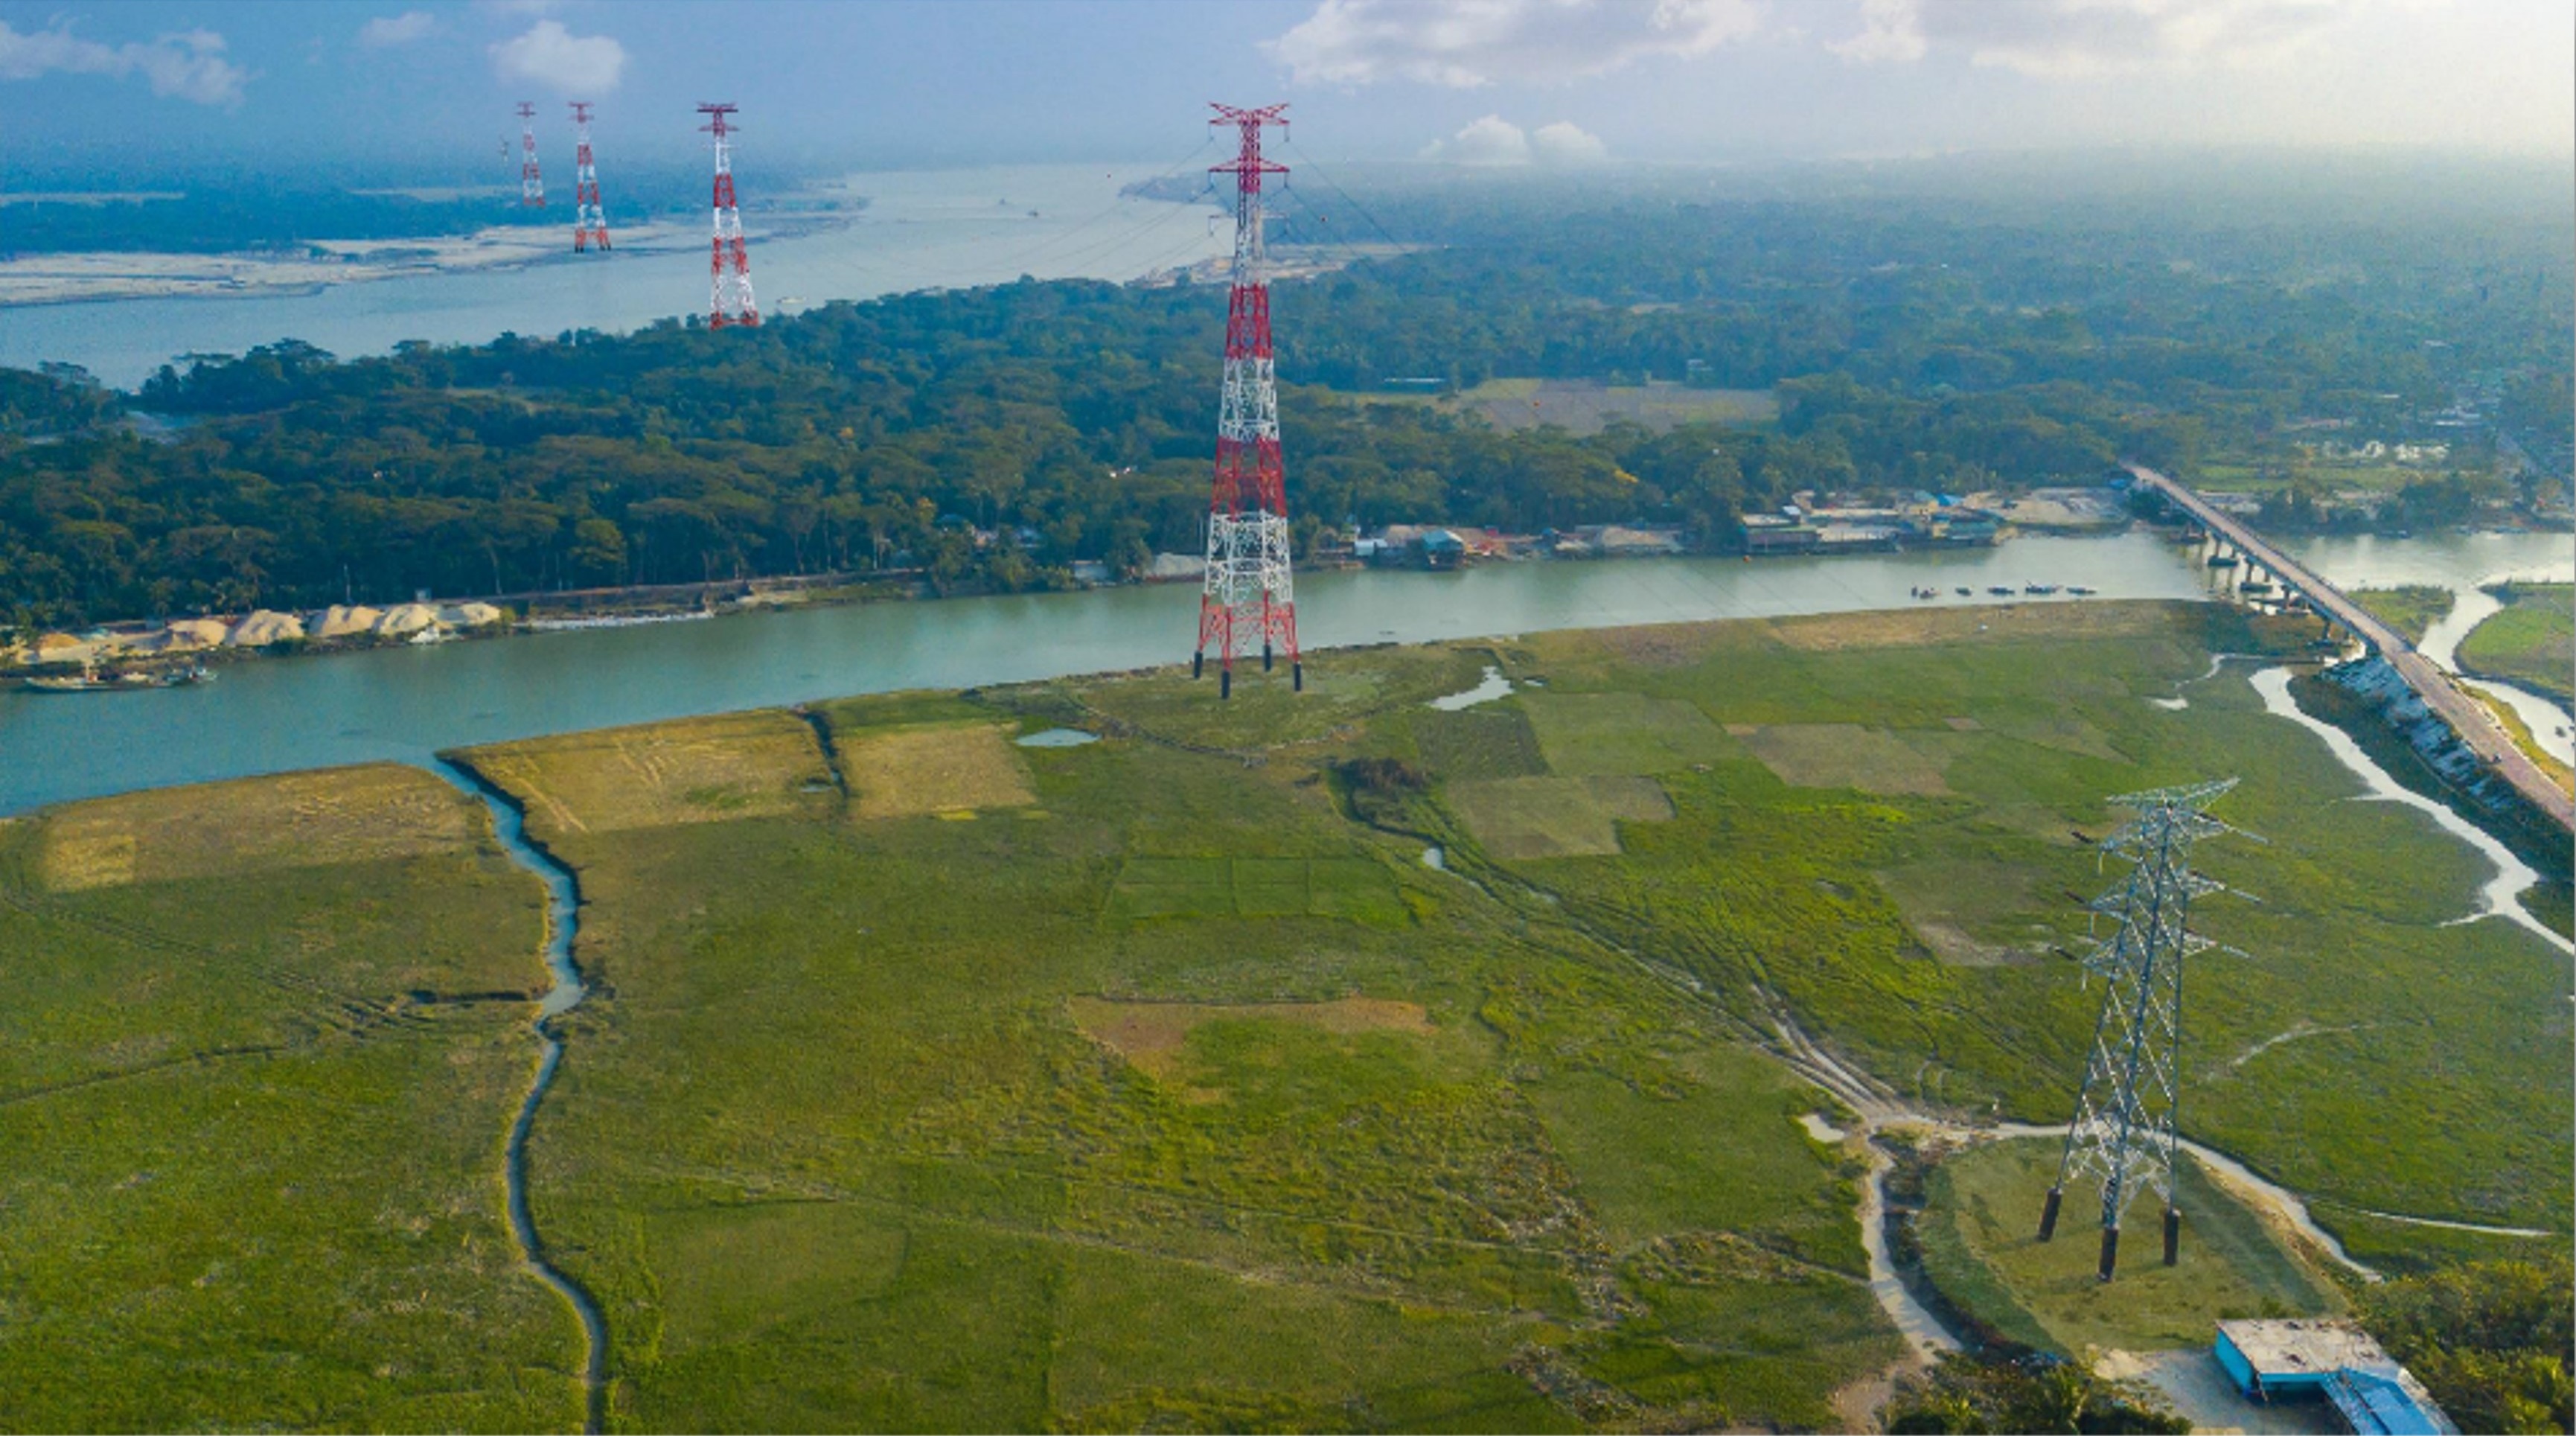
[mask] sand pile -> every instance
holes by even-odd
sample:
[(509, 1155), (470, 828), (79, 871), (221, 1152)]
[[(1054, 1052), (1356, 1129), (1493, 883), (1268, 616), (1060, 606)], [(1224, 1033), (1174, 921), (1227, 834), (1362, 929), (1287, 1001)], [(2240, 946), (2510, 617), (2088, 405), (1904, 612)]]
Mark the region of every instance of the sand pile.
[(241, 647), (263, 646), (282, 641), (305, 638), (305, 629), (301, 619), (293, 615), (262, 609), (254, 611), (233, 628), (225, 640), (230, 646)]
[(399, 637), (433, 627), (438, 621), (438, 611), (428, 604), (411, 603), (397, 606), (386, 611), (374, 630), (384, 637)]
[(315, 638), (334, 639), (372, 633), (383, 617), (382, 611), (368, 606), (343, 606), (335, 605), (325, 610), (318, 618), (311, 631)]
[(217, 647), (226, 642), (228, 631), (223, 621), (212, 619), (188, 619), (169, 622), (159, 636), (159, 651), (184, 651)]
[(490, 604), (479, 602), (468, 602), (460, 604), (443, 606), (436, 613), (440, 624), (452, 627), (469, 628), (479, 627), (499, 622), (508, 617), (502, 610)]

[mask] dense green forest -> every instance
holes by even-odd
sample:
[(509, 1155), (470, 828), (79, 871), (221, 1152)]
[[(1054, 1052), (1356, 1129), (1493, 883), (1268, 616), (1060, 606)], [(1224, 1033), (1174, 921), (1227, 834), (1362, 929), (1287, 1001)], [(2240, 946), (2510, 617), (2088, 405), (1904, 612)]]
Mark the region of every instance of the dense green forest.
[[(2143, 207), (2070, 222), (2045, 209), (1943, 196), (1760, 196), (1459, 186), (1385, 205), (1379, 233), (1430, 248), (1279, 286), (1274, 300), (1291, 497), (1304, 544), (1326, 524), (1443, 521), (1532, 529), (1614, 521), (1677, 523), (1722, 546), (1741, 515), (1811, 486), (1860, 493), (2089, 481), (2123, 455), (2190, 472), (2208, 455), (2277, 451), (2292, 424), (2324, 416), (2394, 440), (2478, 381), (2500, 383), (2564, 431), (2573, 285), (2558, 228), (2511, 218), (2388, 228), (2327, 206), (2172, 229)], [(625, 337), (574, 333), (341, 361), (292, 340), (159, 373), (132, 396), (100, 391), (76, 371), (0, 372), (0, 618), (23, 624), (338, 601), (903, 567), (947, 585), (1031, 586), (1076, 558), (1127, 566), (1200, 544), (1223, 317), (1221, 290), (1029, 281), (828, 306), (746, 331), (669, 321)], [(1774, 426), (1502, 432), (1421, 403), (1370, 401), (1390, 378), (1659, 379), (1779, 391)], [(1327, 211), (1290, 205), (1281, 238), (1329, 248)]]

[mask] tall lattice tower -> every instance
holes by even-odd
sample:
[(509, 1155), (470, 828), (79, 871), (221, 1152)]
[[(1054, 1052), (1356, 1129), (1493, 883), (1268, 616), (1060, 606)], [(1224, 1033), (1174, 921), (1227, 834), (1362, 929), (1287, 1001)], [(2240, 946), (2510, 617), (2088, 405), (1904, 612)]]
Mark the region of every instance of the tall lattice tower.
[(522, 138), (522, 202), (524, 206), (544, 207), (545, 199), (533, 129), (534, 105), (529, 102), (521, 102), (516, 109), (523, 123)]
[(2126, 880), (2089, 906), (2117, 923), (2108, 936), (2097, 938), (2083, 963), (2107, 982), (2057, 1181), (2046, 1194), (2038, 1236), (2044, 1242), (2053, 1236), (2065, 1187), (2071, 1179), (2092, 1177), (2100, 1182), (2100, 1281), (2114, 1277), (2124, 1208), (2142, 1186), (2164, 1197), (2163, 1258), (2167, 1266), (2178, 1261), (2181, 1214), (2173, 1193), (2185, 958), (2212, 944), (2188, 928), (2192, 899), (2221, 886), (2189, 869), (2189, 850), (2198, 839), (2233, 830), (2203, 810), (2237, 784), (2233, 778), (2125, 795), (2111, 801), (2138, 814), (2100, 843), (2103, 850), (2133, 864)]
[(731, 103), (702, 103), (697, 110), (711, 119), (702, 129), (713, 136), (714, 162), (711, 268), (710, 328), (734, 325), (758, 326), (760, 319), (748, 270), (747, 256), (731, 169), (729, 116), (739, 108)]
[(1192, 676), (1201, 675), (1211, 643), (1219, 653), (1221, 697), (1230, 697), (1233, 656), (1257, 634), (1265, 672), (1272, 667), (1274, 647), (1285, 649), (1295, 689), (1302, 691), (1302, 666), (1296, 635), (1289, 531), (1286, 515), (1263, 238), (1263, 176), (1287, 170), (1261, 156), (1261, 131), (1266, 124), (1285, 127), (1284, 104), (1246, 110), (1219, 104), (1211, 125), (1235, 125), (1240, 145), (1235, 159), (1210, 170), (1236, 176), (1236, 216), (1221, 404), (1201, 616)]
[(576, 127), (576, 223), (574, 236), (576, 253), (584, 251), (594, 243), (603, 252), (610, 248), (593, 157), (590, 123), (591, 103), (569, 101)]

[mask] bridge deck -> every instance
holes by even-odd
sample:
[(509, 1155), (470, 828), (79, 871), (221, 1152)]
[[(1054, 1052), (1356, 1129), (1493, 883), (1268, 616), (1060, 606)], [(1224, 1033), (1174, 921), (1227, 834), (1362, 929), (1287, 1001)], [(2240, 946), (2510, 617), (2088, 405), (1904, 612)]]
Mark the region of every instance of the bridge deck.
[(2238, 518), (2217, 510), (2188, 487), (2156, 471), (2132, 464), (2126, 466), (2139, 484), (2155, 489), (2208, 530), (2221, 536), (2322, 613), (2357, 636), (2392, 665), (2406, 683), (2496, 773), (2561, 826), (2576, 830), (2576, 800), (2549, 778), (2511, 738), (2485, 704), (2463, 690), (2401, 634), (2379, 620), (2344, 593), (2258, 535)]

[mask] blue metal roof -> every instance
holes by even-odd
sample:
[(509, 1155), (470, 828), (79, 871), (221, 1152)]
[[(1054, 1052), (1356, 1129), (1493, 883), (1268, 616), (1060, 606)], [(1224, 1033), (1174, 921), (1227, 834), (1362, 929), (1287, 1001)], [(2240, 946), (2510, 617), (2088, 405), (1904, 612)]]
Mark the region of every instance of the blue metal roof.
[(2437, 1409), (2422, 1401), (2402, 1382), (2398, 1367), (2383, 1371), (2347, 1368), (2333, 1373), (2325, 1383), (2325, 1391), (2358, 1436), (2456, 1436), (2456, 1429)]

